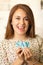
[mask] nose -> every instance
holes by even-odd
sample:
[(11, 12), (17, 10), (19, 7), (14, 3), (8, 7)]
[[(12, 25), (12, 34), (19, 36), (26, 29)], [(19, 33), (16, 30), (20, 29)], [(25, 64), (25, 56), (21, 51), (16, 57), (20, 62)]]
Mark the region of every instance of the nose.
[(23, 25), (24, 23), (24, 19), (21, 19), (20, 21), (20, 25), (21, 23)]

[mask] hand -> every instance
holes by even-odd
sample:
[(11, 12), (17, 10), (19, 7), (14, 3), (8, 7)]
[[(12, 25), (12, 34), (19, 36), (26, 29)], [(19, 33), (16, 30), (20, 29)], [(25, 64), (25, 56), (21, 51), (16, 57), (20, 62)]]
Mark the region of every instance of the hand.
[(15, 50), (18, 57), (14, 62), (12, 65), (22, 65), (24, 62), (24, 54), (22, 50), (22, 48), (18, 48)]
[(23, 49), (19, 47), (16, 51), (17, 56), (21, 59), (24, 60), (24, 54)]
[(24, 49), (23, 47), (24, 57), (25, 55), (25, 60), (29, 60), (32, 56), (32, 54), (29, 48), (25, 47)]

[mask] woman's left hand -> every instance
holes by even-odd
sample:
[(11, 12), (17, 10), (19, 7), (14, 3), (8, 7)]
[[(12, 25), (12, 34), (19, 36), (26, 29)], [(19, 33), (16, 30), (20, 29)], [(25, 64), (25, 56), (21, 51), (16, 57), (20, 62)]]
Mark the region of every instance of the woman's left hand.
[(33, 58), (31, 58), (32, 56), (31, 50), (28, 48), (27, 47), (23, 48), (23, 49), (25, 60), (27, 63), (27, 65), (43, 65), (43, 63), (39, 63), (38, 61)]
[(25, 60), (29, 60), (32, 56), (32, 54), (29, 48), (26, 47), (24, 48), (23, 49)]
[(43, 63), (38, 62), (37, 60), (33, 58), (34, 59), (26, 61), (27, 63), (27, 65), (43, 65)]

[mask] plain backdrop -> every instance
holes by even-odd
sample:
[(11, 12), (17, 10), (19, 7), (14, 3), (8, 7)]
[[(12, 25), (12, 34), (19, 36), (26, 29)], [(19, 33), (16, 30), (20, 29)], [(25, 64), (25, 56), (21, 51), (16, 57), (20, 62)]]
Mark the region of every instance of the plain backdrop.
[(41, 9), (41, 0), (0, 0), (0, 40), (4, 39), (6, 29), (8, 17), (10, 10), (15, 4), (20, 4), (18, 3), (26, 4), (30, 6), (33, 12), (35, 21), (35, 30), (36, 34), (40, 35), (43, 39), (43, 9)]

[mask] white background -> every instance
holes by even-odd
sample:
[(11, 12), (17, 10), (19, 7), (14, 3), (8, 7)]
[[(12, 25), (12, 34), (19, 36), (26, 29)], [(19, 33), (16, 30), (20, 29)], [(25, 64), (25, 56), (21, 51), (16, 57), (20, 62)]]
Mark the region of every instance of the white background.
[(41, 8), (41, 0), (0, 0), (0, 40), (4, 39), (6, 28), (8, 17), (10, 9), (16, 4), (21, 3), (22, 3), (26, 4), (30, 6), (33, 12), (35, 20), (35, 30), (36, 34), (40, 35), (43, 39), (43, 10)]

